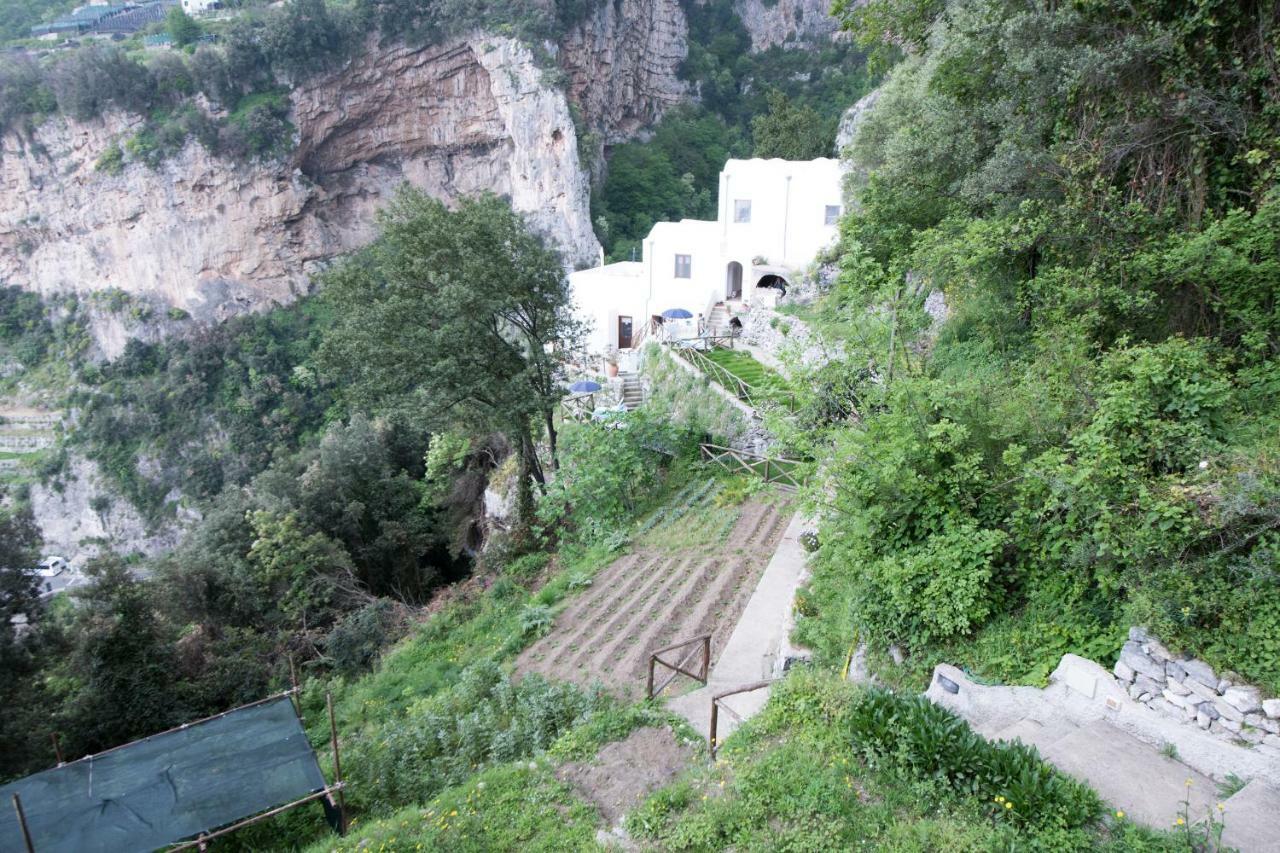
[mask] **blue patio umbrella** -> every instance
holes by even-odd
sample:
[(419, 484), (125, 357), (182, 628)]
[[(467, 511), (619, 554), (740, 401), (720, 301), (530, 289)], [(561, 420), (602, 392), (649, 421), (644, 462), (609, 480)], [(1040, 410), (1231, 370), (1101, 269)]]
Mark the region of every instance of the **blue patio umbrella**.
[(661, 316), (667, 319), (689, 319), (693, 317), (692, 313), (682, 308), (673, 308), (663, 311)]
[(574, 393), (593, 393), (601, 390), (602, 386), (596, 382), (588, 380), (580, 380), (570, 385), (569, 390)]

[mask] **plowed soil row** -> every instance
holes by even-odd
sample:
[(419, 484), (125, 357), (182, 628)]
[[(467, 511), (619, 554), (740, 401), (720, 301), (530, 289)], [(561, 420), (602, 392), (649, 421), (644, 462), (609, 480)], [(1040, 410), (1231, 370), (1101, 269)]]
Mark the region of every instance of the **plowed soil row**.
[[(526, 650), (517, 661), (518, 672), (540, 672), (548, 677), (583, 684), (600, 683), (621, 694), (636, 695), (644, 690), (649, 655), (655, 649), (705, 633), (712, 634), (712, 665), (734, 627), (780, 539), (790, 514), (789, 507), (775, 495), (751, 500), (736, 511), (740, 514), (728, 537), (701, 537), (697, 533), (714, 528), (716, 510), (709, 506), (702, 509), (707, 525), (680, 524), (651, 532), (646, 543), (600, 572), (590, 587), (559, 615), (551, 632)], [(664, 541), (663, 534), (678, 531), (690, 541)]]

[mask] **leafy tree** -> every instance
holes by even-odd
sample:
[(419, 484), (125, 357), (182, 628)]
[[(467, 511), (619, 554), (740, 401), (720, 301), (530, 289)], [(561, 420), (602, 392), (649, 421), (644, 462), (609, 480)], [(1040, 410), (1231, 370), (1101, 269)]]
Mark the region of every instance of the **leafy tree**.
[(174, 660), (170, 643), (146, 584), (135, 578), (122, 560), (112, 555), (94, 559), (86, 568), (92, 584), (77, 593), (81, 603), (73, 629), (74, 646), (66, 668), (68, 677), (79, 686), (66, 709), (62, 727), (73, 755), (94, 752), (171, 727), (182, 715), (174, 689)]
[(822, 118), (814, 109), (793, 104), (783, 93), (775, 90), (768, 93), (768, 112), (755, 117), (751, 123), (755, 156), (765, 158), (779, 158), (791, 160), (808, 160), (833, 155), (835, 122)]
[(146, 68), (132, 59), (119, 47), (94, 44), (72, 51), (54, 65), (51, 72), (51, 84), (59, 109), (64, 113), (81, 120), (95, 117), (109, 106), (137, 113), (145, 112), (152, 104), (154, 96), (154, 84)]
[(327, 368), (345, 379), (347, 398), (358, 404), (399, 412), (440, 431), (456, 425), (475, 435), (498, 432), (508, 436), (520, 461), (519, 489), (522, 517), (528, 519), (531, 502), (530, 478), (544, 484), (546, 477), (536, 447), (538, 424), (544, 428), (553, 469), (557, 458), (555, 407), (561, 395), (562, 370), (581, 332), (569, 311), (569, 294), (564, 268), (556, 252), (534, 235), (507, 203), (491, 195), (463, 199), (455, 211), (413, 189), (403, 189), (379, 219), (380, 235), (372, 246), (338, 266), (325, 277), (325, 294), (340, 319), (322, 351)]
[(54, 112), (57, 108), (57, 102), (38, 64), (26, 54), (18, 54), (0, 59), (0, 132), (16, 126), (20, 119), (29, 116), (37, 116)]
[(203, 33), (202, 26), (189, 15), (179, 5), (171, 8), (166, 17), (165, 22), (166, 30), (175, 46), (182, 47), (195, 43)]

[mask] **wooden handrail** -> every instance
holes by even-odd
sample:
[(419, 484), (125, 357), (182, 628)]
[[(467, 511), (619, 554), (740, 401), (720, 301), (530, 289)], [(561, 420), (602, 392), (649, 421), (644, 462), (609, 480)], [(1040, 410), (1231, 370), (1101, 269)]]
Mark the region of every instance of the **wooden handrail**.
[[(768, 388), (759, 388), (750, 384), (706, 356), (699, 348), (692, 346), (675, 346), (676, 351), (692, 364), (730, 391), (740, 400), (752, 406), (757, 406), (761, 401), (768, 400), (781, 404), (791, 412), (796, 412), (797, 402), (794, 392)], [(723, 347), (718, 341), (725, 340), (731, 342), (728, 348), (733, 349), (733, 336), (705, 336), (697, 338), (684, 339), (674, 342), (703, 341), (708, 348)]]
[[(775, 684), (778, 679), (768, 679), (735, 688), (713, 695), (711, 702), (711, 711), (709, 733), (709, 745), (711, 757), (715, 761), (718, 748), (717, 735), (719, 702), (730, 696), (753, 691)], [(731, 709), (725, 708), (731, 713)]]
[[(712, 444), (704, 443), (699, 445), (704, 458), (717, 464), (731, 473), (748, 473), (763, 476), (765, 482), (776, 483), (796, 488), (800, 488), (801, 482), (783, 465), (792, 466), (803, 464), (798, 460), (776, 457), (769, 457)], [(727, 464), (726, 459), (733, 460), (734, 465)]]
[[(654, 651), (650, 655), (648, 667), (647, 698), (651, 699), (660, 693), (681, 673), (705, 685), (709, 669), (711, 634), (707, 633)], [(697, 673), (686, 670), (684, 666), (699, 649), (694, 649), (679, 660), (678, 664), (672, 664), (659, 658), (658, 655), (700, 642), (703, 656), (701, 667)], [(654, 682), (655, 664), (661, 664), (673, 671), (655, 690)]]

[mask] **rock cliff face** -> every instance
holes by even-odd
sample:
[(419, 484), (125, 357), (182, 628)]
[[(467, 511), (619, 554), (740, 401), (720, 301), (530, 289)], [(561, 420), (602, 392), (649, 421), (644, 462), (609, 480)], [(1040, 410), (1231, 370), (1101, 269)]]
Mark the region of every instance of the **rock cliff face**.
[(599, 134), (605, 145), (627, 140), (656, 122), (666, 110), (686, 97), (687, 85), (678, 78), (678, 70), (688, 53), (688, 25), (678, 0), (610, 0), (599, 5), (586, 19), (563, 38), (559, 48), (559, 65), (568, 77), (567, 88), (571, 100), (578, 106), (587, 125)]
[(60, 488), (44, 483), (33, 483), (30, 496), (32, 512), (44, 540), (44, 553), (65, 556), (77, 569), (90, 558), (106, 550), (114, 550), (123, 554), (138, 552), (150, 556), (172, 549), (180, 539), (183, 526), (198, 517), (190, 510), (180, 508), (177, 519), (158, 530), (150, 529), (128, 501), (113, 494), (111, 487), (105, 483), (95, 463), (71, 453), (66, 469), (60, 477)]
[(753, 51), (762, 51), (774, 46), (790, 46), (815, 45), (832, 39), (837, 33), (836, 21), (829, 15), (831, 0), (760, 0), (735, 0), (734, 7), (751, 36)]
[(373, 48), (341, 71), (298, 88), (293, 93), (294, 120), (302, 141), (289, 163), (243, 164), (217, 158), (194, 142), (157, 169), (130, 163), (118, 177), (94, 170), (96, 159), (113, 141), (132, 132), (138, 119), (116, 115), (92, 122), (47, 121), (29, 141), (10, 134), (0, 140), (0, 280), (45, 293), (119, 289), (184, 309), (199, 319), (214, 319), (297, 295), (320, 263), (371, 239), (375, 212), (404, 180), (444, 199), (484, 189), (503, 194), (561, 246), (571, 263), (592, 261), (599, 248), (590, 227), (587, 180), (579, 165), (575, 132), (564, 94), (546, 85), (527, 48), (509, 39), (477, 37), (442, 46)]

